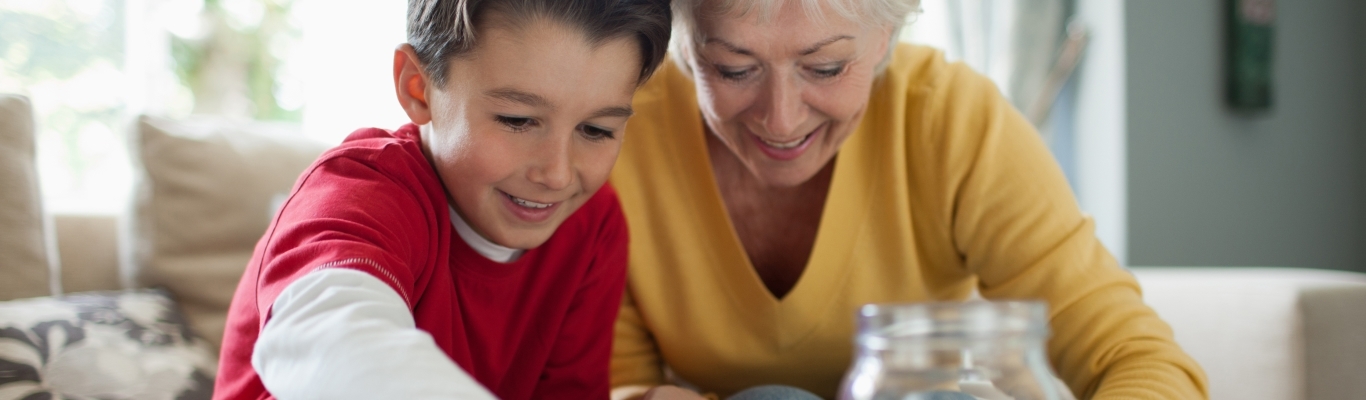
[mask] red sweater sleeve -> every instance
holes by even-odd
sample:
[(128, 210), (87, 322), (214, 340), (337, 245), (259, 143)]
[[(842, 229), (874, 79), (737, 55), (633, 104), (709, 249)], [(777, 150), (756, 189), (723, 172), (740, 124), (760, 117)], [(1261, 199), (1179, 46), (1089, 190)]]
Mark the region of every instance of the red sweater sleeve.
[(215, 399), (257, 399), (269, 397), (250, 363), (254, 344), (267, 321), (276, 298), (287, 286), (306, 274), (320, 268), (348, 268), (365, 272), (384, 282), (403, 297), (411, 311), (431, 275), (433, 260), (445, 256), (432, 251), (432, 245), (444, 227), (431, 221), (445, 221), (443, 189), (434, 178), (423, 179), (422, 173), (431, 169), (413, 141), (394, 140), (385, 130), (369, 129), (358, 131), (341, 146), (326, 153), (302, 174), (292, 193), (258, 244), (238, 286), (228, 315), (215, 390)]
[(400, 163), (411, 157), (399, 149), (391, 148), (352, 157), (343, 154), (323, 159), (306, 173), (293, 196), (285, 203), (272, 228), (263, 239), (259, 258), (256, 305), (261, 316), (260, 326), (264, 326), (271, 306), (280, 292), (300, 276), (321, 268), (347, 268), (369, 273), (389, 285), (402, 296), (411, 310), (420, 294), (416, 293), (429, 257), (427, 238), (436, 236), (430, 221), (439, 221), (426, 198), (429, 194), (417, 178), (403, 175), (404, 168), (378, 168), (376, 163)]
[[(609, 399), (610, 386), (608, 373), (614, 326), (625, 282), (628, 240), (627, 224), (614, 190), (609, 184), (601, 189), (604, 193), (599, 193), (599, 201), (591, 202), (584, 208), (597, 207), (604, 216), (600, 221), (599, 237), (594, 247), (584, 250), (596, 252), (587, 276), (578, 288), (563, 321), (563, 326), (551, 352), (532, 399)], [(593, 212), (581, 209), (577, 212)]]

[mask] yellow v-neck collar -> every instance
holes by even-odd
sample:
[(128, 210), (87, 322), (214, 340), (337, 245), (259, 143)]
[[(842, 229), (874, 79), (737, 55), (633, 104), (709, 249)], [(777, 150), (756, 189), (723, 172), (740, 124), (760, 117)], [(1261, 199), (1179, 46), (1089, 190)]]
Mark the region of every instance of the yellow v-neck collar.
[[(871, 207), (871, 199), (883, 152), (877, 150), (878, 142), (865, 124), (861, 123), (841, 147), (819, 224), (818, 233), (806, 266), (792, 290), (781, 300), (774, 297), (757, 274), (745, 251), (727, 211), (711, 166), (702, 120), (694, 97), (687, 109), (676, 110), (689, 113), (697, 117), (685, 119), (692, 125), (680, 131), (693, 133), (678, 141), (687, 157), (704, 161), (685, 163), (691, 176), (704, 182), (693, 182), (706, 189), (694, 192), (694, 199), (707, 230), (729, 239), (716, 241), (722, 259), (735, 261), (708, 266), (716, 269), (715, 276), (723, 277), (718, 283), (739, 308), (771, 316), (773, 333), (782, 348), (788, 348), (799, 343), (824, 323), (843, 323), (847, 321), (824, 321), (825, 310), (837, 303), (837, 298), (849, 275), (849, 269), (858, 267), (848, 264)], [(875, 120), (880, 116), (864, 115), (864, 121)], [(873, 113), (876, 108), (870, 105), (868, 113)], [(755, 321), (771, 320), (756, 317)]]

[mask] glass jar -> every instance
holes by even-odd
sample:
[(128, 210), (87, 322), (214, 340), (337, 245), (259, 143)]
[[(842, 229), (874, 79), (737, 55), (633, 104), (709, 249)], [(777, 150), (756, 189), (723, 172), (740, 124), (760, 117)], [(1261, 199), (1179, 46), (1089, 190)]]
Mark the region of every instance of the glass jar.
[(1001, 302), (974, 301), (968, 302), (913, 304), (869, 304), (859, 310), (855, 360), (843, 381), (839, 399), (846, 400), (1057, 400), (1073, 397), (1059, 392), (1067, 389), (1057, 384), (1046, 357), (1045, 341), (1049, 334), (1046, 304), (1041, 302)]

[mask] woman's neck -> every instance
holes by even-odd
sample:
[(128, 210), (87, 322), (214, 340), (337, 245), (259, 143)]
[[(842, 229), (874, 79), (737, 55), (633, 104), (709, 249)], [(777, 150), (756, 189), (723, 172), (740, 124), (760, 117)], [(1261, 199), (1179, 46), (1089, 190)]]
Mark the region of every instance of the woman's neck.
[(810, 179), (797, 186), (789, 187), (766, 186), (750, 172), (728, 148), (711, 134), (707, 134), (708, 147), (713, 175), (733, 228), (754, 269), (770, 292), (776, 298), (781, 299), (793, 288), (803, 272), (812, 253), (832, 178), (835, 163), (833, 159)]

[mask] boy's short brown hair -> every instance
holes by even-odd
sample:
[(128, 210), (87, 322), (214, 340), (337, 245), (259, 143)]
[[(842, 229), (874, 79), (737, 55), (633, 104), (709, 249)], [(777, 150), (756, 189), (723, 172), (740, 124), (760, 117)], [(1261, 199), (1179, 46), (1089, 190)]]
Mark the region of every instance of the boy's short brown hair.
[(409, 0), (408, 9), (407, 37), (430, 79), (438, 86), (444, 86), (447, 78), (447, 61), (473, 51), (476, 46), (476, 27), (485, 20), (490, 12), (496, 12), (514, 25), (540, 18), (546, 18), (578, 29), (594, 44), (607, 39), (631, 37), (638, 42), (641, 59), (641, 70), (637, 83), (642, 85), (658, 66), (667, 51), (672, 19), (669, 0)]

